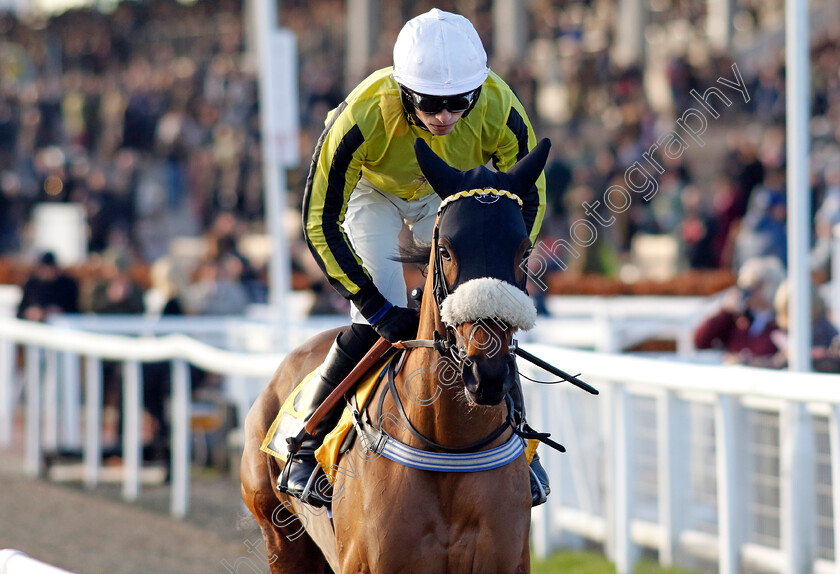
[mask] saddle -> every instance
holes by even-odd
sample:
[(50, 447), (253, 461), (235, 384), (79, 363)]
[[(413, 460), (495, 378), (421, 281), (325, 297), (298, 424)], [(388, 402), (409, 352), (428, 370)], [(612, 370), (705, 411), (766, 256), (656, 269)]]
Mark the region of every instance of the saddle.
[[(298, 436), (305, 424), (304, 415), (295, 406), (306, 402), (301, 400), (306, 397), (306, 393), (312, 390), (307, 386), (317, 371), (317, 369), (305, 377), (285, 400), (272, 424), (269, 428), (259, 450), (278, 459), (284, 465), (289, 455), (287, 439)], [(335, 427), (326, 437), (321, 447), (315, 451), (315, 457), (332, 484), (340, 455), (352, 445), (353, 418), (349, 409), (345, 407), (339, 421)], [(385, 374), (393, 356), (378, 360), (360, 379), (354, 387), (352, 400), (358, 409), (364, 409)]]

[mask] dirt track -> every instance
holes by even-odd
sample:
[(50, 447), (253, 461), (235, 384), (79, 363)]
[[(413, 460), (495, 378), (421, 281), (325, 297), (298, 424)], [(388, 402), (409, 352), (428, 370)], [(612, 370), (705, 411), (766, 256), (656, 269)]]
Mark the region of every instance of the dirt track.
[(86, 492), (78, 485), (59, 485), (41, 480), (30, 480), (22, 473), (22, 459), (19, 454), (0, 450), (0, 548), (13, 548), (24, 551), (32, 557), (79, 574), (191, 574), (219, 572), (237, 572), (244, 574), (268, 571), (263, 558), (262, 539), (254, 521), (240, 503), (238, 481), (228, 476), (193, 476), (190, 515), (186, 521), (172, 520), (167, 514), (169, 488), (160, 486), (143, 489), (139, 504), (120, 502), (118, 485), (102, 485), (92, 492)]

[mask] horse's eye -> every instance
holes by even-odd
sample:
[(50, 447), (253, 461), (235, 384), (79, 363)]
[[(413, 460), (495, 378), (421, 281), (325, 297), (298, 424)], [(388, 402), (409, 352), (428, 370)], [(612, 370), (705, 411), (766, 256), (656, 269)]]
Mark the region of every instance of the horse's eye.
[(447, 261), (451, 261), (452, 258), (450, 252), (444, 247), (439, 247), (438, 250), (439, 250), (439, 254), (442, 259)]
[(527, 260), (530, 256), (533, 250), (533, 247), (529, 248), (524, 252), (524, 253), (522, 257), (523, 260)]

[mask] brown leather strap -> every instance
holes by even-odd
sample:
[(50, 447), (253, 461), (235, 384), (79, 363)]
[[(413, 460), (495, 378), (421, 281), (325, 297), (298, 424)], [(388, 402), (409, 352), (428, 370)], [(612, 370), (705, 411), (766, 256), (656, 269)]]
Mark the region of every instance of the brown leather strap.
[(368, 371), (392, 346), (386, 339), (380, 338), (348, 375), (332, 392), (321, 404), (305, 424), (305, 431), (313, 436), (317, 427), (321, 420), (334, 409), (342, 399), (344, 395), (348, 393), (356, 383), (360, 377)]
[(434, 340), (415, 339), (413, 340), (406, 340), (393, 343), (393, 347), (401, 350), (405, 350), (413, 348), (436, 348)]

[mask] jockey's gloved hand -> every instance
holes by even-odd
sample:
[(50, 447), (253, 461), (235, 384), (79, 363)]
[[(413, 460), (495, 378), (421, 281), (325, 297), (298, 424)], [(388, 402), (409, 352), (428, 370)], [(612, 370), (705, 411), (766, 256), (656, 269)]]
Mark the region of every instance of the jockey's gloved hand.
[(350, 299), (373, 328), (377, 334), (392, 343), (402, 340), (415, 339), (419, 322), (418, 313), (404, 307), (396, 307), (386, 299), (371, 281), (363, 285), (357, 293), (352, 295)]
[(392, 306), (385, 313), (380, 320), (371, 325), (377, 333), (391, 343), (395, 343), (402, 340), (410, 340), (416, 338), (417, 331), (419, 323), (419, 314), (414, 310), (403, 307)]

